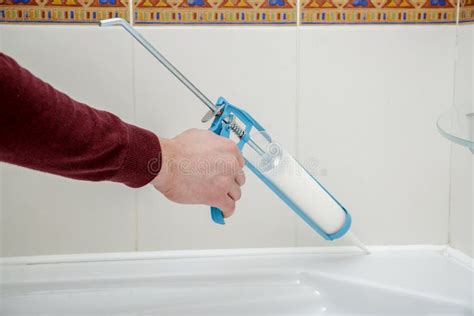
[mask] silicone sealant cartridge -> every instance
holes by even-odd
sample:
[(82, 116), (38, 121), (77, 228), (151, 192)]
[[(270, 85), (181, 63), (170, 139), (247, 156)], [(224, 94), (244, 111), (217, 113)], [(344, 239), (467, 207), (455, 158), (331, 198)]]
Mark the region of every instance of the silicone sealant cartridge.
[[(223, 98), (219, 98), (217, 105), (220, 109), (220, 115), (216, 116), (211, 126), (210, 130), (224, 137), (237, 136), (237, 144), (242, 153), (248, 168), (254, 173), (284, 202), (315, 231), (328, 241), (339, 238), (349, 231), (351, 224), (351, 217), (349, 213), (309, 172), (276, 141), (267, 132), (257, 121), (246, 112), (229, 103)], [(214, 214), (213, 219), (220, 223), (218, 215)]]

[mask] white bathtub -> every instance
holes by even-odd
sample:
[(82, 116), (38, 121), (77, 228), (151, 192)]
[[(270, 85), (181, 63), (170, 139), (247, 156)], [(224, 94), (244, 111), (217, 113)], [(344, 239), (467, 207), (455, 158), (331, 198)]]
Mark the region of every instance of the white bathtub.
[(37, 257), (3, 259), (2, 264), (2, 315), (319, 315), (364, 314), (384, 315), (473, 315), (473, 272), (471, 259), (447, 247), (422, 247), (395, 247), (373, 248), (373, 254), (367, 256), (348, 248), (316, 249), (272, 249), (193, 251)]

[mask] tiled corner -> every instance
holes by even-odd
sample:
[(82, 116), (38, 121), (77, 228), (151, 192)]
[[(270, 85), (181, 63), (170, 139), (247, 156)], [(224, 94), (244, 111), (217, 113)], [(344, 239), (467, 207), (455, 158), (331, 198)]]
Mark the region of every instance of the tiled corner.
[(38, 23), (95, 23), (102, 19), (118, 17), (128, 19), (129, 9), (129, 0), (34, 0), (0, 0), (0, 23), (29, 23), (33, 22)]
[[(392, 244), (447, 244), (447, 234), (449, 183), (449, 145), (437, 132), (435, 123), (440, 113), (448, 109), (452, 101), (453, 63), (455, 52), (455, 27), (426, 26), (422, 28), (411, 26), (387, 28), (361, 26), (355, 29), (351, 27), (325, 28), (304, 28), (300, 30), (300, 58), (299, 147), (300, 157), (303, 163), (313, 160), (317, 162), (316, 175), (353, 215), (353, 229), (364, 242), (377, 245)], [(300, 225), (298, 231), (298, 246), (322, 245), (320, 239), (304, 225)], [(396, 56), (396, 62), (387, 62), (387, 56)]]
[[(98, 183), (72, 180), (5, 164), (2, 168), (2, 226), (0, 230), (4, 256), (102, 252), (133, 251), (135, 243), (135, 222), (134, 191), (120, 184), (110, 183)], [(32, 27), (21, 25), (2, 26), (2, 51), (16, 59), (19, 63), (44, 80), (75, 99), (100, 109), (110, 111), (129, 122), (133, 122), (132, 41), (123, 30), (113, 28), (103, 29), (87, 26), (76, 28), (59, 26), (39, 27)]]
[(301, 0), (301, 24), (395, 24), (440, 23), (452, 23), (456, 21), (456, 0)]
[[(224, 95), (230, 102), (249, 111), (278, 140), (293, 153), (296, 133), (295, 119), (296, 67), (295, 28), (198, 28), (194, 29), (166, 28), (142, 28), (143, 34), (198, 87), (212, 100)], [(237, 211), (224, 226), (215, 224), (211, 220), (208, 205), (182, 205), (170, 202), (151, 187), (141, 188), (138, 195), (139, 225), (139, 250), (223, 248), (295, 246), (295, 218), (292, 211), (247, 169), (247, 182), (243, 188), (242, 198), (237, 204)], [(161, 65), (140, 46), (135, 45), (135, 75), (137, 123), (163, 137), (172, 137), (191, 127), (207, 129), (210, 124), (201, 124), (200, 119), (208, 109)], [(215, 47), (229, 48), (222, 52), (216, 52)]]
[[(450, 242), (452, 246), (472, 256), (474, 255), (474, 218), (473, 214), (474, 204), (474, 156), (466, 147), (451, 143), (451, 166), (450, 199)], [(454, 116), (460, 118), (467, 113), (474, 113), (474, 78), (473, 74), (474, 66), (474, 60), (473, 56), (474, 48), (474, 25), (463, 25), (457, 29), (457, 53), (454, 103), (451, 110)]]
[(452, 146), (451, 181), (450, 214), (450, 241), (452, 246), (471, 256), (474, 256), (474, 219), (473, 212), (474, 206), (473, 202), (474, 192), (474, 187), (473, 182), (474, 178), (474, 159), (472, 153), (465, 147), (454, 144)]
[(238, 24), (242, 25), (249, 24), (296, 24), (296, 0), (135, 0), (134, 5), (134, 21), (138, 24)]

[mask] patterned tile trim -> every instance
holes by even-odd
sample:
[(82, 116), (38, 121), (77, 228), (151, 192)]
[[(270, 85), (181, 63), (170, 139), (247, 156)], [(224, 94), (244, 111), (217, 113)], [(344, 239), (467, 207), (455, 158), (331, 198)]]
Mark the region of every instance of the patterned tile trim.
[[(276, 25), (280, 24), (291, 25), (296, 25), (296, 0), (134, 0), (134, 15), (136, 24), (267, 24)], [(301, 24), (395, 24), (454, 23), (456, 19), (456, 11), (455, 0), (301, 0)], [(128, 19), (129, 6), (129, 0), (0, 0), (0, 23), (30, 22), (41, 23), (96, 23), (103, 18), (120, 17)], [(461, 23), (474, 22), (474, 0), (461, 0), (461, 8), (459, 16)]]
[(296, 0), (135, 0), (134, 14), (135, 24), (291, 24), (296, 25)]
[(301, 0), (302, 10), (301, 22), (304, 24), (390, 24), (421, 23), (454, 23), (456, 20), (456, 0)]
[(14, 22), (27, 23), (31, 22), (38, 23), (96, 23), (100, 20), (106, 18), (119, 17), (128, 19), (128, 0), (0, 0), (0, 21), (5, 23)]
[(474, 22), (474, 0), (461, 0), (461, 4), (460, 2), (461, 7), (459, 19), (460, 23), (470, 23)]

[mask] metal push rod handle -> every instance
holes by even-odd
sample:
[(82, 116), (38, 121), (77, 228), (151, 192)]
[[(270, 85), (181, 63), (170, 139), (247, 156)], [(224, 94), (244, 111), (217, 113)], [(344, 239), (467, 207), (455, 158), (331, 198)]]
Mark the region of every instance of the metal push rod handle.
[[(121, 18), (111, 18), (113, 19), (100, 20), (100, 27), (120, 25), (141, 44), (162, 64), (197, 97), (210, 109), (215, 116), (220, 109), (212, 102), (172, 64), (150, 43), (126, 21)], [(266, 152), (256, 144), (253, 140), (249, 138), (247, 144), (256, 151), (259, 155), (263, 155)], [(232, 124), (231, 129), (241, 138), (245, 134), (237, 132), (241, 127), (237, 124)], [(225, 120), (228, 124), (227, 120)]]
[(216, 105), (212, 102), (195, 86), (172, 64), (158, 51), (139, 33), (131, 26), (128, 22), (121, 18), (111, 18), (113, 19), (100, 20), (100, 27), (107, 26), (113, 26), (117, 25), (121, 26), (137, 40), (141, 44), (161, 63), (180, 81), (195, 95), (215, 114), (216, 114), (217, 109)]

